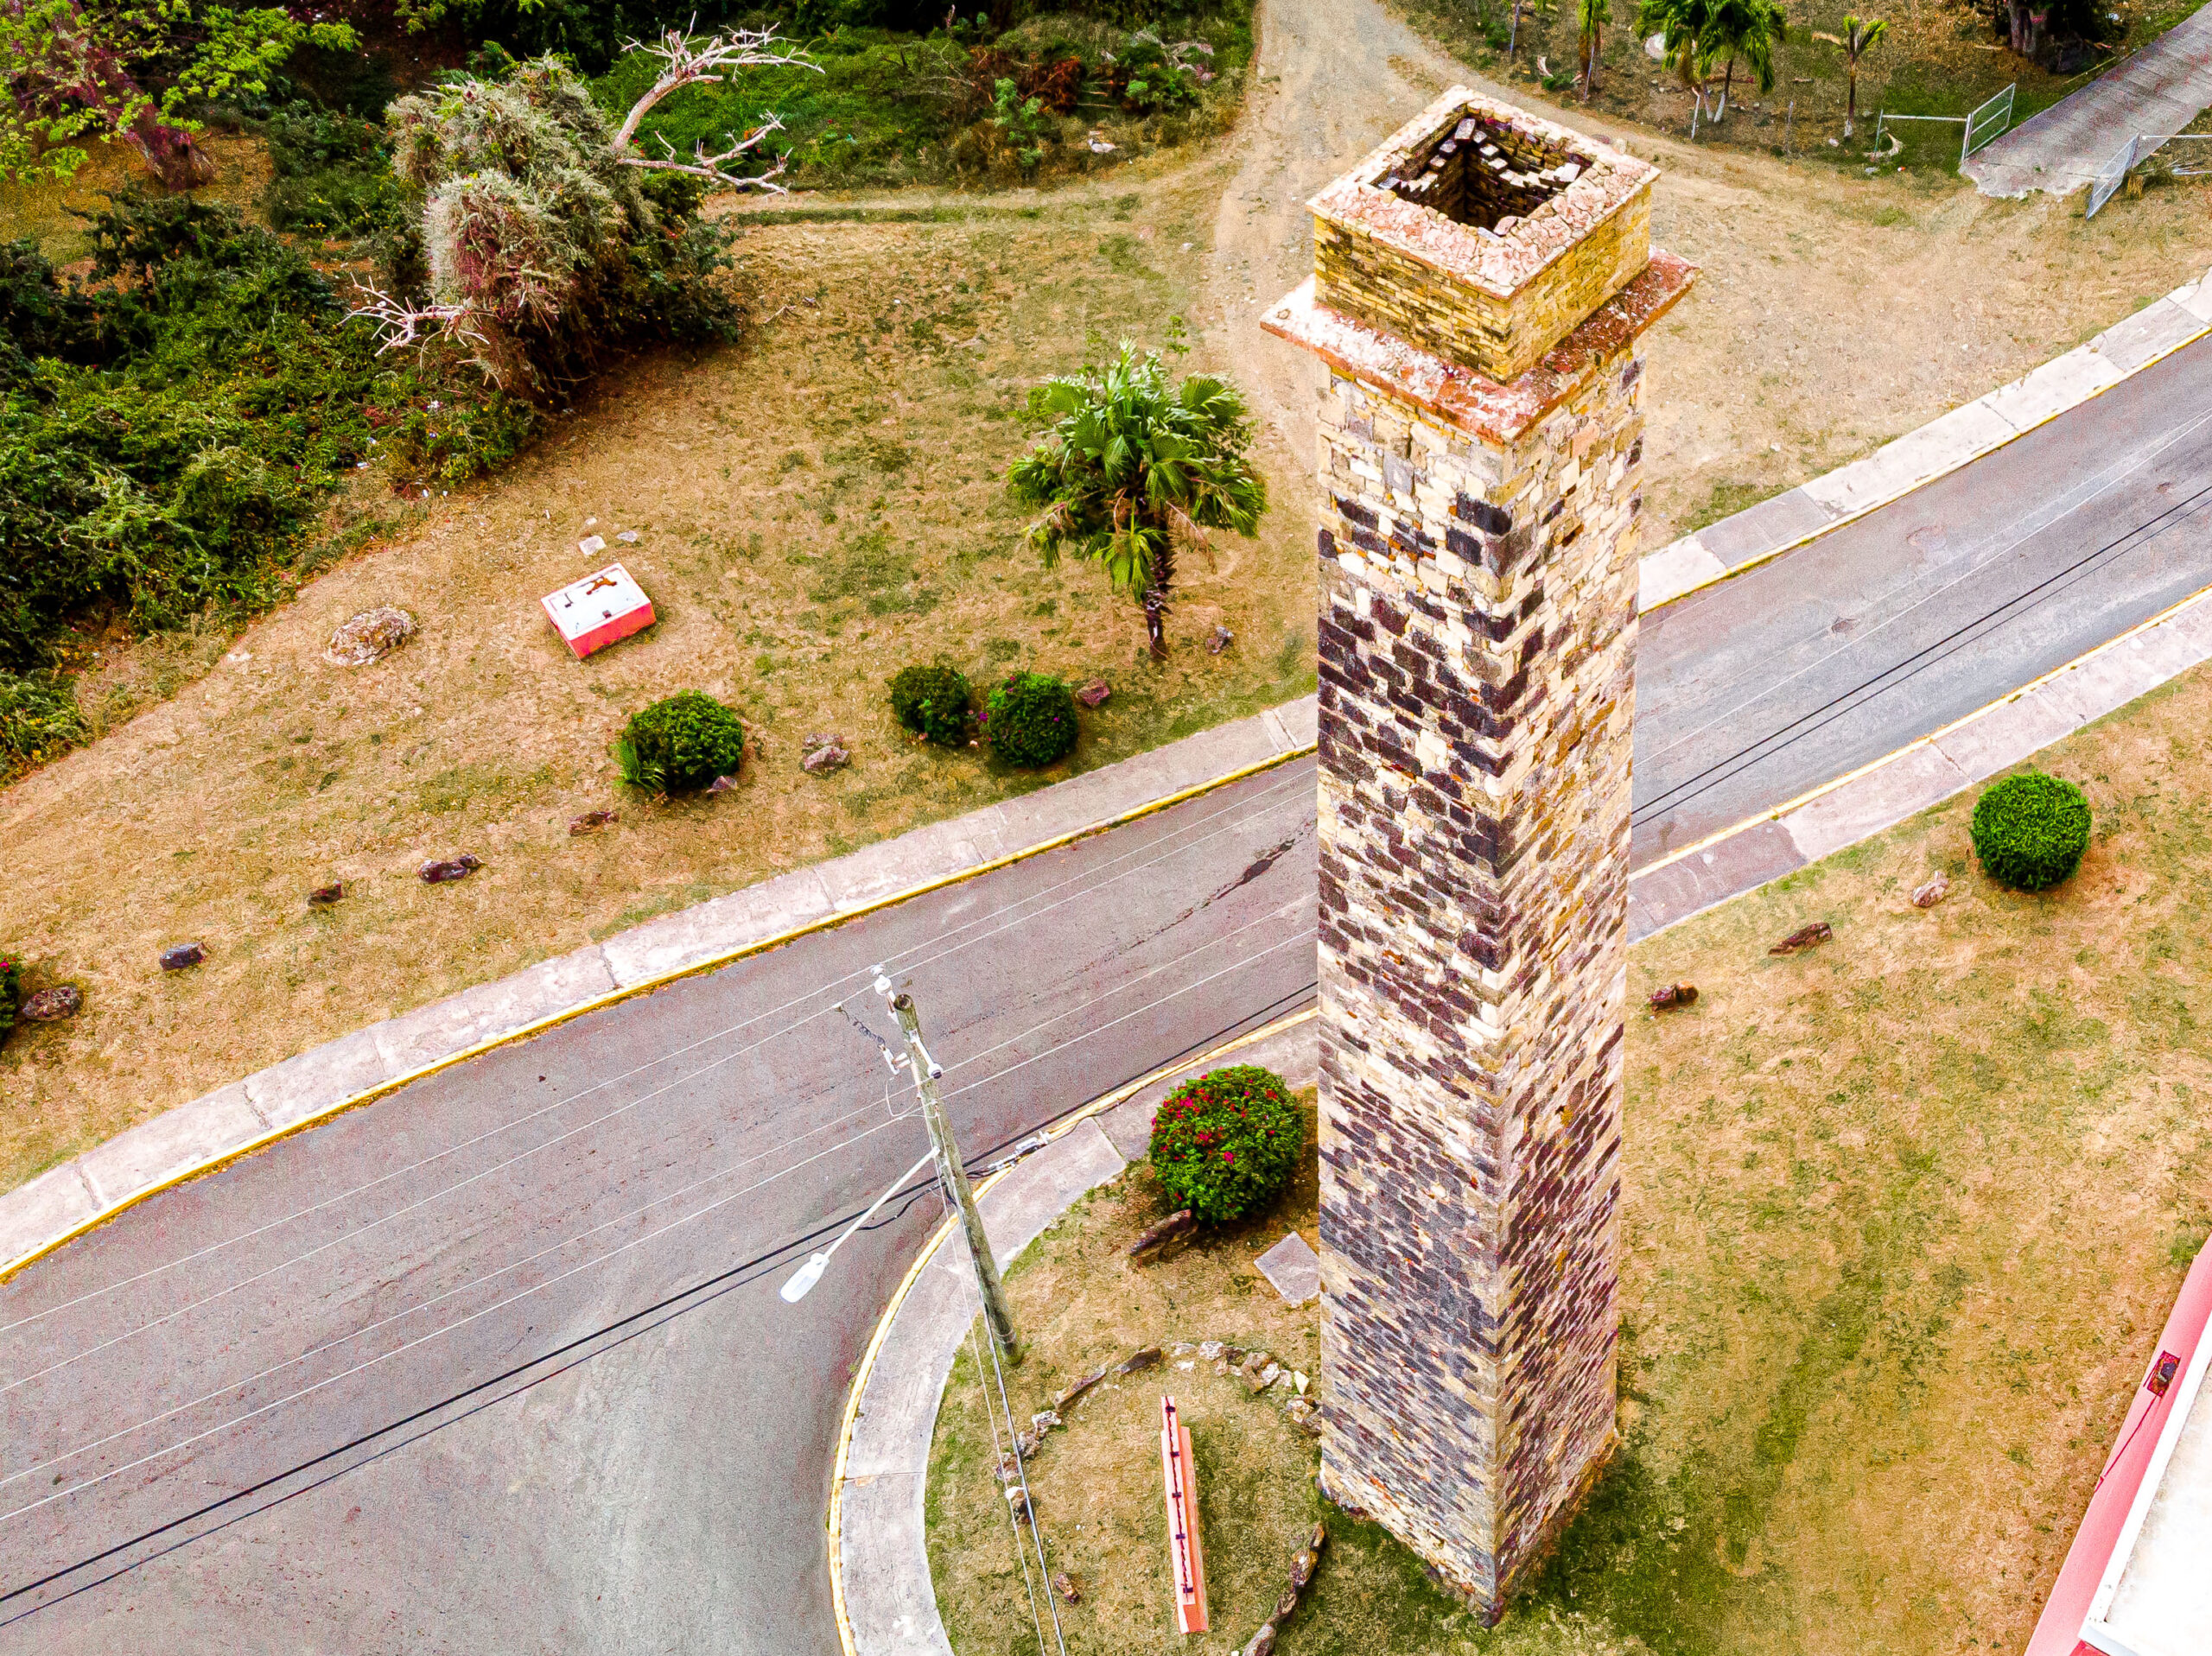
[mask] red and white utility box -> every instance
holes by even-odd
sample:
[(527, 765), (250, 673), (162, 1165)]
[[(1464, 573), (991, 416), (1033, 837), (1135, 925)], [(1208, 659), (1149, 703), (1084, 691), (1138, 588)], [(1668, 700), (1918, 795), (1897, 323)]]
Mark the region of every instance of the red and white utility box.
[(651, 600), (624, 566), (618, 562), (541, 600), (550, 620), (578, 659), (652, 625), (656, 619)]

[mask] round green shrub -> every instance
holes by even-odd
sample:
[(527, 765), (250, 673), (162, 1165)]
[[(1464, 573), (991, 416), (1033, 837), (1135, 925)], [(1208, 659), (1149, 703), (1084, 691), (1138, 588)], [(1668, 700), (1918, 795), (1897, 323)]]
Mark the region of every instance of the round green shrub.
[(1200, 1222), (1219, 1225), (1261, 1211), (1278, 1196), (1298, 1166), (1304, 1146), (1304, 1120), (1283, 1078), (1259, 1066), (1229, 1066), (1186, 1082), (1161, 1104), (1154, 1120), (1149, 1152), (1154, 1174), (1177, 1209), (1188, 1209)]
[(967, 743), (972, 715), (972, 692), (968, 681), (956, 668), (941, 664), (906, 666), (887, 682), (893, 714), (905, 728), (943, 746), (963, 746)]
[(2088, 846), (2092, 822), (2090, 807), (2080, 789), (2069, 782), (2033, 771), (2006, 777), (1986, 789), (1976, 804), (1971, 824), (1971, 841), (1986, 873), (1999, 883), (2024, 891), (2040, 891), (2066, 879), (2076, 870)]
[(1025, 672), (1014, 674), (990, 692), (984, 720), (985, 737), (997, 758), (1014, 765), (1034, 768), (1050, 765), (1070, 752), (1076, 744), (1077, 734), (1076, 704), (1071, 692), (1062, 681), (1046, 675)]
[(720, 776), (735, 774), (743, 758), (744, 730), (736, 713), (702, 692), (684, 691), (656, 702), (632, 716), (615, 747), (622, 778), (632, 787), (653, 794), (669, 794), (702, 788)]
[(0, 1042), (3, 1042), (15, 1025), (22, 999), (21, 987), (21, 962), (12, 955), (0, 956)]

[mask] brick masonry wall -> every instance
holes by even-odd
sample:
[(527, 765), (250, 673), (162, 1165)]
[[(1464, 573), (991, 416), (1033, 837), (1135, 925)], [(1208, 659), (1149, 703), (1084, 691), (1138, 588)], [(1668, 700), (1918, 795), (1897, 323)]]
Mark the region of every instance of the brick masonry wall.
[(1380, 1520), (1472, 1602), (1493, 1608), (1611, 1446), (1615, 1406), (1620, 1122), (1642, 365), (1633, 336), (1620, 340), (1574, 393), (1505, 445), (1475, 440), (1422, 407), (1333, 373), (1320, 405), (1321, 1150), (1326, 1484), (1334, 1497)]
[[(1376, 238), (1359, 226), (1315, 219), (1317, 295), (1319, 301), (1495, 379), (1510, 380), (1522, 373), (1645, 267), (1649, 253), (1648, 187), (1601, 219), (1509, 298), (1495, 296)], [(1540, 228), (1561, 209), (1556, 198), (1536, 208), (1526, 223)]]

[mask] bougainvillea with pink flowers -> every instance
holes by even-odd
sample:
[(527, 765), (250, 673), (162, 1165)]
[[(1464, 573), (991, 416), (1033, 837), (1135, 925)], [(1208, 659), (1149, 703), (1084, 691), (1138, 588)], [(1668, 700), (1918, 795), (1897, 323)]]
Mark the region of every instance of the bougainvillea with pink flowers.
[(1219, 1225), (1260, 1212), (1276, 1199), (1298, 1166), (1305, 1139), (1304, 1122), (1296, 1101), (1281, 1077), (1262, 1068), (1242, 1064), (1217, 1069), (1183, 1084), (1161, 1104), (1154, 1120), (1149, 1150), (1153, 1171), (1174, 1208), (1188, 1209), (1200, 1222)]

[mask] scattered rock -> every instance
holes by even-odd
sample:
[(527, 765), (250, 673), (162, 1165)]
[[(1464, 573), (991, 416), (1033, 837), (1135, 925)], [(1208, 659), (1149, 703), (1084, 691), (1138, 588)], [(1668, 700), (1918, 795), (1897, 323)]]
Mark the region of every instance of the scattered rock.
[(1243, 1348), (1230, 1345), (1223, 1347), (1223, 1357), (1232, 1367), (1242, 1364), (1245, 1359), (1246, 1354)]
[(1294, 1583), (1286, 1587), (1279, 1597), (1270, 1619), (1274, 1624), (1280, 1625), (1287, 1621), (1296, 1608), (1300, 1600), (1301, 1586)]
[(1053, 1589), (1066, 1602), (1071, 1604), (1081, 1602), (1082, 1595), (1079, 1585), (1076, 1579), (1065, 1572), (1055, 1572), (1051, 1579)]
[(1245, 1656), (1273, 1656), (1276, 1642), (1276, 1628), (1271, 1621), (1262, 1625), (1245, 1651)]
[(344, 898), (346, 891), (345, 884), (341, 881), (313, 889), (307, 896), (307, 904), (311, 908), (325, 908), (334, 905)]
[(1103, 678), (1094, 678), (1074, 692), (1075, 699), (1086, 708), (1094, 710), (1107, 701), (1111, 695), (1110, 688)]
[(734, 776), (725, 775), (715, 777), (704, 791), (710, 796), (718, 796), (734, 790), (738, 784), (738, 779)]
[(582, 835), (619, 822), (619, 811), (613, 809), (602, 809), (589, 811), (570, 820), (568, 831), (571, 836)]
[(1944, 899), (1950, 888), (1950, 882), (1947, 874), (1938, 872), (1932, 879), (1913, 891), (1910, 896), (1910, 903), (1916, 908), (1926, 910)]
[(83, 999), (81, 991), (76, 985), (64, 984), (37, 991), (22, 1001), (18, 1015), (23, 1019), (33, 1022), (56, 1022), (73, 1017), (81, 1010)]
[(418, 870), (418, 877), (426, 883), (445, 883), (461, 879), (482, 866), (480, 860), (473, 854), (466, 853), (456, 859), (444, 860), (434, 860), (424, 863)]
[(1020, 1463), (1012, 1452), (1003, 1454), (997, 1467), (997, 1475), (1001, 1483), (1011, 1484), (1018, 1481), (1021, 1474)]
[(1316, 1437), (1323, 1435), (1319, 1406), (1308, 1398), (1299, 1397), (1293, 1399), (1287, 1406), (1287, 1412), (1294, 1425)]
[(1169, 1355), (1179, 1358), (1191, 1355), (1196, 1352), (1197, 1348), (1189, 1342), (1179, 1342), (1169, 1348)]
[(1075, 1381), (1059, 1394), (1053, 1406), (1053, 1412), (1063, 1413), (1076, 1401), (1105, 1378), (1109, 1371), (1107, 1367), (1102, 1367), (1095, 1372)]
[(1294, 1390), (1299, 1395), (1303, 1396), (1308, 1388), (1309, 1378), (1304, 1372), (1293, 1371), (1291, 1377)]
[(1207, 1362), (1220, 1360), (1225, 1348), (1221, 1342), (1216, 1341), (1205, 1341), (1198, 1347), (1198, 1356)]
[(1141, 1266), (1170, 1258), (1183, 1250), (1195, 1236), (1198, 1226), (1192, 1210), (1183, 1209), (1144, 1230), (1126, 1252), (1131, 1264)]
[(595, 555), (604, 550), (607, 543), (602, 536), (594, 534), (579, 542), (580, 551), (587, 555)]
[(1112, 1372), (1118, 1376), (1124, 1376), (1145, 1371), (1159, 1366), (1163, 1360), (1163, 1352), (1159, 1346), (1150, 1346), (1136, 1351), (1116, 1366)]
[(615, 538), (621, 543), (631, 545), (638, 544), (641, 538), (639, 531), (632, 530), (621, 531)]
[(1699, 992), (1694, 984), (1674, 984), (1653, 991), (1649, 997), (1649, 1005), (1654, 1013), (1687, 1006), (1695, 1002)]
[(325, 651), (325, 659), (334, 664), (347, 666), (365, 665), (387, 655), (413, 637), (418, 630), (415, 619), (406, 611), (392, 606), (381, 606), (358, 613), (337, 627)]
[(849, 749), (837, 735), (811, 735), (807, 738), (803, 750), (802, 768), (810, 774), (824, 774), (849, 765), (852, 757)]
[(1025, 1460), (1032, 1456), (1051, 1431), (1062, 1424), (1062, 1418), (1056, 1411), (1047, 1410), (1033, 1414), (1031, 1426), (1017, 1435), (1015, 1442), (1020, 1456)]
[(1017, 1521), (1028, 1521), (1033, 1518), (1033, 1512), (1027, 1492), (1020, 1485), (1015, 1484), (1007, 1488), (1005, 1492), (1012, 1514)]
[(163, 949), (159, 956), (160, 968), (165, 971), (178, 971), (197, 965), (206, 959), (206, 951), (203, 944), (196, 942), (173, 944)]
[(1770, 949), (1770, 955), (1787, 955), (1831, 940), (1832, 932), (1829, 923), (1824, 921), (1810, 923), (1792, 933)]
[(1224, 625), (1217, 625), (1206, 645), (1209, 653), (1216, 655), (1222, 653), (1232, 644), (1235, 636), (1232, 631)]
[(1255, 1364), (1249, 1361), (1243, 1371), (1244, 1380), (1249, 1392), (1255, 1395), (1269, 1387), (1284, 1372), (1279, 1365), (1270, 1360), (1262, 1364)]

